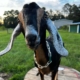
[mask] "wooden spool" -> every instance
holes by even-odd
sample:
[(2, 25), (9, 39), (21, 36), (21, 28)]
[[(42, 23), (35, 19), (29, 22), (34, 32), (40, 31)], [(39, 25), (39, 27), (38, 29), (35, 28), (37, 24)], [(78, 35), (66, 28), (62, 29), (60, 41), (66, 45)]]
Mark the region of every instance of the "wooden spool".
[[(76, 70), (71, 68), (65, 67), (59, 67), (58, 78), (58, 80), (80, 80), (80, 72), (79, 72)], [(40, 77), (41, 76), (36, 76), (37, 72), (38, 74), (38, 69), (37, 68), (33, 68), (25, 75), (24, 80), (41, 80)], [(47, 75), (45, 75), (45, 80), (51, 80), (51, 74)]]

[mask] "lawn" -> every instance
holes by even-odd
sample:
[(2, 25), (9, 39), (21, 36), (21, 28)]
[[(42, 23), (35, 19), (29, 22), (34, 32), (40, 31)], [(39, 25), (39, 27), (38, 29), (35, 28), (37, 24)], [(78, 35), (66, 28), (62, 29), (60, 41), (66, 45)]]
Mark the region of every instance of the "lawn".
[[(22, 34), (19, 36), (18, 36), (14, 42), (13, 48), (5, 55), (4, 56), (0, 56), (0, 73), (3, 72), (1, 73), (6, 73), (10, 75), (10, 76), (9, 80), (23, 80), (25, 75), (29, 69), (32, 69), (30, 68), (34, 67), (34, 63), (33, 56), (34, 52), (32, 51), (26, 46), (24, 38)], [(79, 51), (80, 47), (80, 34), (74, 33), (70, 33), (66, 31), (60, 30), (59, 31), (62, 37), (65, 44), (65, 46), (68, 50), (69, 52), (69, 56), (67, 57), (62, 57), (61, 61), (61, 65), (71, 67), (76, 69), (80, 71), (80, 49)], [(0, 51), (5, 48), (9, 41), (11, 34), (7, 34), (7, 32), (5, 31), (0, 31)]]

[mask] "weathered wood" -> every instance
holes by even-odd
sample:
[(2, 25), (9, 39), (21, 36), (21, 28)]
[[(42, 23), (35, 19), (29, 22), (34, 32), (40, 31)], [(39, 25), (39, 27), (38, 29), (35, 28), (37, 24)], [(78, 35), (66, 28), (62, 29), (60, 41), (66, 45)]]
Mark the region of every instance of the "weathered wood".
[[(79, 72), (76, 70), (71, 68), (65, 67), (59, 67), (58, 78), (58, 80), (80, 80), (80, 72)], [(24, 80), (40, 80), (40, 76), (36, 76), (36, 75), (38, 71), (38, 69), (37, 68), (33, 68), (25, 75)], [(45, 80), (51, 80), (51, 74), (47, 75), (45, 75)]]

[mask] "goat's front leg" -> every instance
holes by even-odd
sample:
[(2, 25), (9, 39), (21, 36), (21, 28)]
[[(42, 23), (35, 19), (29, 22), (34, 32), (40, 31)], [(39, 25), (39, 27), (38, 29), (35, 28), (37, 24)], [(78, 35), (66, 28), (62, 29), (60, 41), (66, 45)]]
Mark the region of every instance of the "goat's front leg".
[(44, 75), (39, 71), (40, 76), (41, 80), (44, 80)]
[(54, 71), (56, 72), (52, 72), (52, 80), (58, 80), (58, 71)]

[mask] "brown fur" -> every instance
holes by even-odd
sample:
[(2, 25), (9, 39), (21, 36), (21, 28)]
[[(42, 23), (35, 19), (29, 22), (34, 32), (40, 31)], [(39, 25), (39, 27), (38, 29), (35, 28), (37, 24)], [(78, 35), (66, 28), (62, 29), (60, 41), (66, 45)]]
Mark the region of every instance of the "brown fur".
[(44, 14), (44, 10), (40, 8), (37, 10), (37, 21), (38, 31), (41, 31), (39, 30), (40, 28), (40, 23), (42, 18)]
[[(38, 63), (39, 64), (43, 66), (47, 63), (47, 60), (43, 49), (41, 43), (38, 48), (37, 48), (35, 52), (36, 52), (36, 55), (35, 56)], [(38, 68), (41, 78), (41, 80), (44, 80), (44, 74), (50, 74), (48, 73), (52, 72), (52, 73), (51, 77), (52, 75), (51, 80), (58, 80), (58, 71), (56, 74), (52, 71), (51, 71), (49, 65), (47, 68), (43, 68), (43, 69)]]
[(23, 15), (22, 11), (21, 11), (18, 16), (18, 18), (20, 21), (24, 30), (25, 30), (24, 24)]
[[(41, 47), (44, 45), (40, 44), (36, 50), (35, 53), (36, 53), (35, 56), (38, 63), (39, 64), (43, 66), (46, 66), (44, 65), (48, 62), (46, 58), (44, 49)], [(57, 79), (57, 74), (51, 71), (50, 67), (48, 66), (47, 68), (43, 68), (43, 69), (38, 68), (40, 73), (41, 79), (42, 80), (44, 80), (44, 74), (50, 74), (48, 73), (52, 72), (52, 80), (58, 80)], [(44, 10), (40, 8), (37, 10), (37, 22), (38, 32), (38, 34), (40, 30), (40, 26), (41, 20), (44, 14)], [(24, 22), (23, 18), (23, 14), (22, 11), (21, 11), (18, 16), (19, 19), (21, 23), (24, 30), (25, 32)], [(56, 79), (54, 79), (54, 78), (55, 78)]]
[[(38, 63), (43, 66), (47, 63), (47, 61), (44, 51), (42, 47), (42, 45), (38, 45), (40, 46), (36, 49), (36, 56), (35, 56)], [(48, 66), (47, 68), (41, 69), (38, 70), (43, 74), (48, 74), (50, 72), (50, 68)]]

